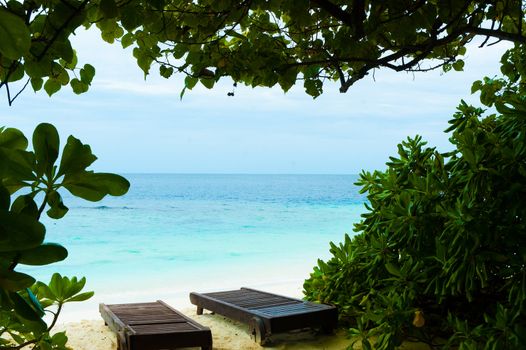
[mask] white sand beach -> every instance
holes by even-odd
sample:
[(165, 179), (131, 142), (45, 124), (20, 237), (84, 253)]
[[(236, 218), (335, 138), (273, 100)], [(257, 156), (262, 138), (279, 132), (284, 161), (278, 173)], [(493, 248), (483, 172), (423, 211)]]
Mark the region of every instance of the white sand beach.
[[(222, 350), (251, 350), (264, 349), (251, 338), (246, 326), (217, 315), (209, 314), (195, 315), (195, 309), (184, 309), (183, 312), (194, 319), (212, 330), (213, 340), (213, 349)], [(66, 330), (69, 338), (68, 345), (75, 350), (117, 350), (116, 336), (104, 324), (103, 320), (84, 320), (79, 322), (66, 323), (57, 327), (57, 331)], [(298, 333), (278, 334), (272, 338), (273, 344), (264, 348), (269, 350), (276, 349), (305, 350), (315, 350), (326, 349), (343, 350), (349, 346), (350, 340), (346, 339), (344, 332), (339, 332), (332, 336), (318, 335), (308, 331)]]
[[(164, 300), (198, 322), (210, 328), (213, 336), (213, 348), (220, 350), (242, 350), (263, 349), (251, 338), (247, 326), (228, 319), (222, 316), (205, 312), (203, 315), (196, 315), (196, 308), (191, 305), (187, 293), (149, 293), (149, 300), (142, 295), (137, 300), (133, 300), (131, 295), (122, 294), (119, 300), (118, 295), (102, 295), (90, 301), (83, 303), (67, 305), (61, 318), (63, 322), (55, 327), (54, 332), (66, 331), (69, 339), (68, 344), (73, 350), (117, 350), (117, 342), (115, 334), (106, 326), (98, 314), (98, 302), (110, 303), (150, 301), (160, 299)], [(269, 350), (276, 349), (309, 350), (332, 349), (336, 350), (345, 349), (351, 344), (351, 340), (347, 339), (344, 331), (337, 332), (333, 335), (321, 335), (307, 330), (301, 332), (278, 334), (271, 338), (272, 344), (263, 348)], [(249, 286), (274, 293), (300, 298), (302, 297), (301, 288), (303, 280), (298, 278), (288, 280)], [(232, 288), (232, 283), (225, 283), (226, 288), (216, 288), (216, 290), (224, 290)]]

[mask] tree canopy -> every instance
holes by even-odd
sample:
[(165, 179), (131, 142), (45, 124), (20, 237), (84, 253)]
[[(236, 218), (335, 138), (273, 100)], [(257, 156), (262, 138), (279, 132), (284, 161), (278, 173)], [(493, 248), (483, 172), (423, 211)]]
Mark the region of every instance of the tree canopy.
[[(341, 92), (346, 92), (357, 81), (381, 67), (398, 71), (426, 71), (439, 68), (462, 70), (466, 45), (477, 36), (484, 37), (480, 46), (486, 46), (502, 40), (526, 44), (525, 2), (516, 0), (475, 1), (411, 0), (310, 0), (287, 1), (281, 0), (207, 0), (191, 1), (169, 0), (140, 1), (92, 0), (0, 1), (0, 87), (5, 88), (9, 104), (30, 84), (34, 91), (44, 89), (50, 96), (68, 84), (78, 94), (87, 91), (95, 73), (94, 67), (88, 64), (81, 65), (69, 39), (81, 27), (97, 26), (104, 40), (111, 43), (119, 40), (123, 47), (132, 46), (138, 66), (148, 75), (153, 67), (158, 68), (161, 76), (168, 78), (177, 72), (186, 75), (183, 90), (191, 89), (199, 82), (210, 89), (221, 77), (231, 77), (233, 81), (252, 86), (273, 86), (278, 84), (285, 92), (301, 80), (307, 94), (315, 97), (322, 94), (325, 81), (339, 81)], [(17, 81), (16, 89), (9, 88)]]

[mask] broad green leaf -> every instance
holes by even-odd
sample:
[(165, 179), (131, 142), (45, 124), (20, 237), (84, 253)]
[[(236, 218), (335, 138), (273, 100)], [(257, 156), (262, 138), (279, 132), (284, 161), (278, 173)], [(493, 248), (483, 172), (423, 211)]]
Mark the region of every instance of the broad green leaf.
[(31, 43), (31, 36), (28, 28), (24, 23), (23, 19), (11, 13), (4, 8), (0, 6), (0, 53), (9, 59), (16, 60), (28, 53)]
[(464, 61), (462, 60), (456, 60), (452, 65), (453, 69), (456, 71), (462, 71), (464, 66)]
[(89, 85), (92, 81), (95, 74), (95, 69), (92, 65), (88, 64), (85, 64), (83, 68), (80, 71), (81, 82), (82, 82)]
[(388, 272), (393, 275), (397, 277), (402, 277), (402, 275), (399, 268), (394, 264), (392, 263), (386, 263), (385, 266)]
[(63, 277), (58, 273), (53, 273), (52, 277), (48, 286), (50, 290), (55, 297), (54, 301), (63, 301), (64, 290), (68, 287), (69, 283), (69, 279), (67, 277)]
[(69, 298), (79, 293), (84, 287), (86, 283), (86, 277), (82, 277), (79, 281), (75, 276), (71, 278), (71, 282), (69, 286), (65, 292), (65, 297)]
[(56, 301), (57, 297), (48, 285), (44, 283), (39, 281), (32, 287), (33, 292), (40, 298), (38, 299), (48, 299), (52, 301)]
[(0, 147), (6, 147), (4, 148), (24, 150), (28, 147), (28, 140), (20, 130), (12, 128), (7, 128), (0, 131)]
[(38, 349), (41, 350), (54, 350), (53, 347), (53, 346), (49, 341), (48, 339), (43, 339), (38, 342)]
[(26, 288), (26, 292), (31, 306), (36, 312), (39, 315), (37, 316), (43, 317), (45, 314), (45, 312), (41, 304), (30, 288)]
[(115, 0), (101, 0), (100, 3), (100, 10), (105, 19), (117, 17), (118, 13), (118, 8)]
[(52, 340), (53, 344), (57, 345), (61, 347), (66, 347), (66, 344), (68, 340), (68, 337), (67, 337), (65, 332), (57, 332), (52, 336)]
[(167, 67), (163, 65), (162, 64), (159, 68), (159, 72), (161, 76), (167, 79), (173, 74), (174, 70), (172, 67)]
[(81, 94), (89, 90), (89, 85), (83, 82), (76, 78), (75, 78), (71, 80), (70, 83), (72, 89), (75, 94)]
[[(121, 39), (121, 44), (123, 48), (126, 48), (132, 45), (135, 41), (135, 36), (131, 33), (126, 33)], [(125, 26), (126, 29), (126, 25), (122, 24)]]
[(72, 63), (74, 69), (75, 65), (73, 65), (76, 59), (75, 54), (75, 53), (71, 45), (70, 41), (66, 39), (66, 40), (62, 39), (64, 40), (57, 41), (53, 46), (53, 50), (55, 54), (62, 58), (62, 59), (67, 64), (63, 64), (63, 66), (65, 66)]
[(62, 246), (58, 244), (52, 243), (46, 243), (34, 248), (22, 251), (20, 253), (19, 263), (26, 265), (46, 265), (66, 259), (68, 255), (68, 251)]
[(127, 6), (121, 7), (121, 24), (129, 33), (123, 36), (121, 43), (124, 48), (131, 45), (134, 42), (133, 37), (132, 31), (141, 25), (143, 19), (142, 14), (143, 8), (136, 6), (133, 2)]
[(185, 87), (191, 90), (197, 83), (199, 80), (200, 79), (191, 76), (187, 76), (186, 78), (185, 76)]
[(11, 207), (12, 212), (20, 214), (24, 214), (36, 219), (38, 218), (38, 208), (36, 203), (31, 195), (22, 195), (17, 197), (13, 203)]
[(215, 83), (215, 80), (212, 78), (200, 78), (199, 80), (203, 86), (204, 85), (206, 88), (211, 89), (212, 89)]
[(63, 186), (74, 195), (90, 201), (99, 201), (106, 195), (119, 196), (123, 195), (128, 191), (130, 184), (126, 179), (119, 175), (107, 173), (95, 173), (86, 171), (72, 174), (66, 174), (62, 183)]
[(45, 226), (30, 216), (11, 212), (4, 212), (0, 211), (0, 252), (18, 251), (33, 248), (38, 246), (43, 242), (45, 235)]
[(51, 97), (54, 94), (59, 91), (61, 87), (61, 82), (54, 78), (48, 78), (44, 85), (44, 89), (48, 95), (49, 96)]
[(178, 44), (174, 46), (174, 47), (171, 51), (171, 52), (175, 59), (179, 59), (183, 57), (188, 51), (188, 46), (184, 44)]
[(67, 299), (66, 301), (69, 302), (78, 302), (87, 300), (91, 298), (94, 294), (93, 290), (89, 292), (86, 292), (76, 295), (73, 297)]
[(38, 77), (34, 78), (31, 78), (31, 85), (34, 91), (36, 92), (42, 89), (43, 83), (44, 82), (42, 78)]
[(33, 332), (37, 335), (47, 330), (47, 324), (42, 320), (37, 311), (31, 307), (30, 303), (20, 296), (18, 293), (13, 292), (9, 294), (10, 298), (12, 301), (17, 315), (21, 317), (25, 320), (24, 325), (26, 331)]
[(19, 64), (18, 64), (14, 70), (13, 69), (7, 80), (7, 82), (15, 82), (21, 80), (24, 76), (24, 69), (23, 65)]
[[(64, 68), (72, 70), (75, 69), (78, 63), (78, 59), (76, 51), (73, 48), (72, 50), (72, 54), (70, 62), (69, 60), (68, 62), (65, 58), (60, 60), (60, 63)], [(71, 48), (71, 43), (68, 42), (68, 43)]]
[(48, 202), (48, 206), (49, 204), (50, 208), (47, 212), (48, 216), (54, 219), (59, 219), (65, 216), (69, 209), (65, 206), (60, 195), (57, 191), (52, 191), (47, 194)]
[(83, 171), (93, 163), (97, 158), (96, 156), (92, 154), (91, 149), (89, 145), (82, 144), (82, 142), (73, 136), (69, 136), (66, 144), (62, 153), (62, 157), (57, 175), (57, 176), (61, 176), (67, 173), (75, 173)]
[(40, 123), (35, 129), (33, 136), (33, 146), (37, 163), (37, 174), (46, 174), (50, 179), (52, 176), (52, 171), (54, 164), (58, 157), (59, 151), (59, 136), (57, 130), (53, 125), (46, 123)]
[(31, 286), (36, 282), (34, 278), (29, 275), (22, 273), (14, 271), (4, 271), (0, 270), (0, 287), (13, 292), (17, 291), (22, 290)]

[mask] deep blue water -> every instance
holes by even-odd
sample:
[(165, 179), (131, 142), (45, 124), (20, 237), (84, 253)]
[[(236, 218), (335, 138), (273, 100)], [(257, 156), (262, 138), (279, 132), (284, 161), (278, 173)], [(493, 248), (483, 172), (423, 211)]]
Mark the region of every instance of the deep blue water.
[(364, 197), (353, 184), (358, 177), (351, 175), (211, 175), (131, 174), (126, 176), (131, 183), (130, 193), (122, 197), (108, 197), (97, 203), (83, 201), (64, 194), (65, 204), (71, 209), (65, 218), (57, 221), (46, 218), (47, 241), (60, 243), (69, 249), (70, 256), (64, 261), (50, 266), (23, 268), (44, 281), (55, 271), (68, 275), (87, 276), (91, 288), (106, 291), (142, 289), (167, 283), (171, 280), (188, 281), (203, 278), (232, 278), (253, 273), (275, 276), (301, 270), (315, 265), (318, 258), (328, 258), (328, 241), (340, 241), (345, 233), (352, 233), (353, 226), (364, 209)]

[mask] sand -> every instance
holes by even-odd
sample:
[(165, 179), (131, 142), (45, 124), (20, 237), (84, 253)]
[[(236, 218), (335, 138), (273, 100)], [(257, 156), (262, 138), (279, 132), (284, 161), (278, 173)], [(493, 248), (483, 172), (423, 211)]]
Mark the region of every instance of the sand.
[[(202, 315), (195, 315), (195, 309), (183, 309), (184, 313), (212, 330), (213, 338), (213, 349), (218, 350), (256, 350), (263, 349), (250, 336), (247, 326), (233, 321), (218, 315), (206, 313)], [(117, 342), (115, 334), (111, 332), (102, 320), (86, 320), (58, 325), (54, 331), (61, 331), (66, 330), (69, 339), (68, 346), (75, 350), (117, 350)], [(345, 337), (345, 331), (340, 331), (333, 335), (320, 335), (307, 331), (293, 333), (279, 334), (272, 337), (272, 344), (263, 348), (269, 350), (277, 349), (304, 350), (320, 350), (324, 349), (339, 350), (347, 349), (351, 341)]]

